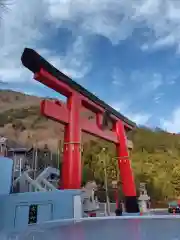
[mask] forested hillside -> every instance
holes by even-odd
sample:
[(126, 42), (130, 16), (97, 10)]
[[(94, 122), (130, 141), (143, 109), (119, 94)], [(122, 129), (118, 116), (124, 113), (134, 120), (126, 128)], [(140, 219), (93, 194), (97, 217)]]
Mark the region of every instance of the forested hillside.
[[(157, 201), (165, 201), (168, 199), (178, 198), (180, 195), (180, 136), (171, 134), (158, 129), (153, 130), (142, 127), (133, 131), (130, 137), (133, 141), (134, 145), (134, 150), (130, 153), (130, 157), (134, 173), (137, 186), (142, 181), (147, 183), (148, 190), (151, 197)], [(39, 98), (11, 91), (0, 91), (0, 104), (1, 108), (0, 113), (0, 135), (6, 136), (8, 138), (26, 146), (32, 146), (33, 142), (37, 142), (39, 147), (43, 146), (47, 143), (49, 148), (56, 154), (58, 140), (63, 138), (63, 127), (58, 124), (48, 120), (41, 116), (39, 112)], [(112, 180), (117, 180), (118, 172), (115, 146), (102, 140), (97, 140), (87, 135), (83, 135), (83, 148), (84, 150), (82, 155), (83, 165), (83, 181), (90, 180), (95, 178), (99, 183), (103, 183), (104, 179), (104, 174), (103, 165), (105, 160), (108, 176), (108, 181), (111, 186)], [(106, 148), (106, 152), (102, 152), (102, 148)]]
[[(134, 172), (136, 183), (138, 188), (140, 182), (146, 182), (147, 184), (148, 191), (152, 199), (156, 201), (160, 201), (165, 202), (172, 199), (180, 197), (180, 139), (179, 135), (173, 135), (169, 133), (162, 131), (158, 129), (154, 130), (155, 131), (145, 128), (137, 128), (133, 133), (134, 148), (130, 155), (132, 165)], [(102, 161), (104, 158), (106, 159), (107, 163), (107, 168), (109, 183), (111, 185), (112, 180), (115, 179), (118, 174), (117, 167), (117, 160), (114, 159), (116, 153), (114, 146), (108, 143), (101, 141), (95, 142), (91, 142), (87, 143), (85, 147), (85, 151), (83, 156), (86, 172), (94, 172), (95, 177), (100, 181), (103, 181), (103, 166)], [(108, 148), (105, 158), (103, 154), (105, 153), (100, 153), (101, 149), (105, 146)]]

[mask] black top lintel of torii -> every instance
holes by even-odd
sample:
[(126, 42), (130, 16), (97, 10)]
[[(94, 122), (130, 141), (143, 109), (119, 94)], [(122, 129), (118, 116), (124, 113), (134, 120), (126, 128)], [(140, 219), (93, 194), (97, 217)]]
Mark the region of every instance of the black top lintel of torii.
[(25, 48), (22, 55), (21, 60), (23, 65), (27, 68), (34, 73), (35, 73), (39, 72), (42, 68), (48, 72), (61, 81), (65, 83), (72, 88), (77, 91), (81, 94), (100, 106), (105, 109), (106, 112), (115, 116), (119, 119), (126, 123), (130, 128), (135, 128), (136, 124), (127, 118), (100, 99), (83, 87), (61, 72), (53, 66), (42, 57), (35, 51), (34, 50), (29, 48)]

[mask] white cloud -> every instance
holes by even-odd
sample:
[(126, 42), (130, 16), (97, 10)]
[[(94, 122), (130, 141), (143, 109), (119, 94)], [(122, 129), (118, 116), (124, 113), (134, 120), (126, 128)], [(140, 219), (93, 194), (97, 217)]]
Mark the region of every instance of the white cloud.
[(166, 83), (169, 85), (174, 85), (176, 83), (175, 79), (168, 79), (170, 80)]
[(142, 87), (142, 93), (145, 94), (148, 92), (156, 91), (163, 83), (162, 75), (159, 73), (151, 73), (153, 74), (149, 74), (147, 77), (147, 79), (144, 79), (144, 83)]
[(54, 55), (52, 53), (49, 49), (39, 49), (39, 53), (41, 54), (51, 63), (57, 68), (58, 68), (70, 77), (78, 79), (82, 78), (89, 72), (91, 68), (91, 64), (87, 61), (87, 51), (85, 48), (85, 44), (84, 39), (82, 36), (78, 36), (71, 46), (68, 49), (65, 55), (64, 56)]
[(142, 51), (145, 51), (149, 50), (149, 44), (145, 43), (143, 43), (140, 48)]
[[(1, 22), (0, 35), (1, 35), (0, 42), (1, 49), (0, 60), (0, 77), (10, 81), (11, 77), (25, 79), (30, 78), (30, 75), (21, 67), (20, 56), (22, 51), (25, 46), (34, 47), (39, 46), (40, 42), (45, 39), (44, 22), (50, 22), (54, 24), (54, 28), (61, 26), (71, 29), (73, 33), (79, 35), (94, 34), (103, 36), (107, 38), (114, 44), (131, 36), (135, 28), (142, 27), (148, 27), (152, 33), (154, 33), (155, 39), (142, 45), (143, 50), (151, 48), (159, 48), (163, 46), (170, 46), (174, 45), (179, 47), (180, 37), (180, 2), (173, 0), (111, 0), (92, 0), (88, 1), (80, 0), (34, 0), (28, 1), (21, 0), (13, 2), (8, 6), (9, 10), (4, 14)], [(81, 77), (87, 73), (89, 66), (86, 66), (85, 57), (83, 58), (82, 50), (80, 57), (78, 50), (81, 46), (79, 44), (73, 53), (79, 56), (72, 59), (66, 57), (60, 56), (61, 62), (61, 67), (72, 76)], [(120, 81), (114, 80), (114, 85)], [(79, 71), (82, 66), (82, 73)], [(81, 43), (84, 37), (81, 37)], [(85, 53), (85, 48), (82, 49)]]
[(165, 83), (168, 85), (173, 85), (178, 81), (179, 81), (180, 76), (180, 72), (178, 71), (176, 72), (174, 71), (172, 72), (168, 74), (167, 73), (165, 77), (164, 75)]
[(164, 93), (157, 93), (154, 98), (154, 102), (157, 104), (159, 104), (161, 100), (164, 95)]
[(41, 4), (33, 0), (32, 1), (31, 5), (22, 3), (25, 1), (19, 0), (18, 4), (13, 3), (7, 6), (8, 10), (3, 16), (1, 20), (0, 31), (0, 44), (1, 48), (0, 55), (0, 77), (2, 81), (14, 81), (14, 79), (27, 77), (25, 70), (23, 73), (23, 68), (21, 67), (20, 58), (22, 52), (24, 47), (32, 44), (34, 40), (38, 40), (41, 36), (40, 33), (36, 27), (34, 27), (38, 22), (38, 27), (42, 22), (39, 17), (38, 10)]
[[(176, 46), (178, 51), (179, 47), (180, 37), (180, 2), (179, 2), (175, 0), (148, 0), (143, 2), (147, 7), (149, 2), (150, 3), (151, 3), (154, 9), (150, 8), (142, 14), (141, 12), (140, 14), (141, 18), (143, 18), (146, 23), (146, 26), (150, 26), (151, 31), (152, 29), (155, 35), (155, 39), (154, 40), (150, 39), (147, 43), (142, 45), (142, 50), (155, 50), (167, 47)], [(140, 10), (138, 11), (141, 11), (141, 7)]]
[(110, 105), (116, 110), (117, 111), (118, 111), (123, 114), (131, 120), (135, 122), (138, 125), (146, 125), (151, 116), (151, 114), (140, 112), (134, 112), (130, 110), (129, 105), (130, 104), (123, 102), (125, 103), (121, 102), (118, 102)]
[(123, 86), (124, 85), (123, 80), (124, 82), (124, 74), (122, 70), (118, 68), (114, 68), (113, 71), (112, 76), (112, 80), (113, 78), (112, 84), (116, 86)]
[(97, 1), (93, 0), (88, 1), (78, 0), (46, 0), (49, 4), (49, 17), (57, 26), (61, 26), (63, 22), (67, 27), (71, 28), (72, 24), (76, 23), (76, 27), (80, 30), (84, 31), (90, 34), (97, 34), (105, 37), (109, 39), (112, 43), (117, 44), (120, 40), (124, 40), (131, 34), (133, 30), (132, 20), (132, 0), (128, 1), (122, 0), (121, 1), (115, 0), (101, 0)]
[(132, 34), (135, 28), (142, 27), (149, 28), (155, 38), (148, 39), (147, 43), (143, 44), (142, 49), (146, 50), (150, 48), (160, 48), (164, 46), (179, 46), (180, 34), (180, 2), (175, 0), (98, 0), (100, 1), (92, 0), (88, 1), (80, 0), (46, 0), (49, 4), (49, 18), (57, 24), (61, 25), (65, 21), (66, 25), (71, 29), (72, 24), (76, 23), (77, 28), (92, 34), (96, 34), (104, 36), (110, 40), (113, 44), (117, 44), (118, 42), (127, 38)]
[(129, 107), (129, 103), (125, 102), (115, 102), (117, 103), (112, 103), (111, 106), (117, 111), (121, 112), (122, 113)]
[(160, 124), (163, 129), (168, 131), (172, 133), (176, 133), (180, 132), (180, 107), (179, 107), (175, 109), (172, 114), (171, 118), (169, 120), (165, 119), (161, 119), (160, 122)]
[[(25, 47), (31, 47), (35, 49), (41, 49), (41, 43), (45, 40), (48, 33), (48, 29), (44, 29), (44, 22), (48, 20), (48, 16), (47, 11), (49, 7), (48, 3), (44, 0), (34, 0), (28, 1), (20, 0), (18, 1), (14, 1), (7, 6), (8, 10), (1, 20), (0, 33), (0, 44), (1, 48), (0, 55), (0, 79), (3, 81), (9, 81), (13, 82), (19, 80), (23, 81), (27, 81), (31, 80), (32, 76), (27, 69), (24, 68), (21, 63), (21, 56), (22, 52)], [(86, 60), (86, 51), (84, 44), (84, 39), (80, 36), (75, 37), (75, 42), (72, 42), (67, 48), (68, 50), (63, 55), (59, 56), (59, 52), (52, 55), (50, 49), (45, 49), (41, 52), (47, 53), (50, 60), (54, 60), (60, 66), (62, 71), (68, 74), (74, 78), (80, 78), (84, 76), (89, 70), (90, 66)]]
[[(125, 38), (123, 33), (127, 32), (127, 29), (123, 29), (119, 24), (131, 23), (130, 18), (133, 9), (132, 0), (120, 0), (122, 1), (115, 0), (109, 1), (111, 0), (101, 0), (97, 1), (93, 0), (88, 1), (78, 0), (42, 0), (36, 1), (32, 0), (31, 2), (26, 3), (27, 8), (31, 7), (37, 3), (37, 8), (40, 2), (42, 8), (40, 9), (45, 9), (40, 16), (43, 20), (42, 16), (50, 21), (53, 21), (56, 27), (63, 25), (72, 23), (76, 23), (81, 20), (79, 23), (82, 28), (92, 33), (99, 34), (107, 37), (113, 41), (116, 36), (122, 35), (123, 40)], [(19, 0), (22, 6), (23, 1)], [(115, 31), (120, 27), (119, 32)], [(118, 7), (122, 7), (119, 10)], [(77, 28), (75, 30), (79, 27), (76, 25)]]
[(144, 71), (142, 71), (136, 70), (138, 71), (133, 71), (130, 75), (130, 80), (138, 86), (138, 96), (137, 94), (136, 98), (140, 98), (140, 99), (145, 96), (147, 97), (150, 94), (158, 90), (162, 85), (164, 83), (163, 76), (161, 73), (156, 73)]
[[(13, 2), (8, 6), (9, 10), (2, 17), (0, 31), (0, 44), (1, 48), (0, 57), (0, 79), (6, 81), (12, 81), (21, 79), (23, 81), (31, 79), (30, 73), (21, 66), (20, 57), (24, 47), (33, 47), (42, 51), (41, 44), (46, 38), (49, 29), (44, 29), (44, 22), (52, 23), (51, 27), (55, 29), (62, 26), (70, 29), (75, 37), (75, 43), (70, 44), (66, 53), (62, 56), (51, 52), (50, 49), (47, 49), (49, 60), (53, 60), (57, 66), (60, 66), (62, 71), (75, 78), (82, 78), (90, 70), (90, 65), (87, 61), (87, 52), (85, 35), (93, 34), (103, 36), (107, 38), (114, 44), (131, 36), (135, 28), (142, 27), (148, 27), (152, 33), (154, 33), (155, 38), (151, 43), (147, 42), (142, 45), (142, 49), (149, 49), (150, 46), (159, 48), (164, 45), (169, 46), (174, 45), (179, 46), (180, 34), (180, 3), (174, 0), (117, 0), (92, 0), (88, 1), (80, 0), (34, 0), (28, 1), (21, 0)], [(161, 85), (160, 80), (151, 80), (148, 87), (156, 88)], [(122, 84), (119, 78), (117, 77), (119, 73), (114, 76), (113, 84), (118, 85)]]
[(131, 114), (127, 115), (131, 120), (132, 118), (132, 122), (133, 121), (138, 125), (146, 125), (148, 122), (151, 116), (150, 114), (142, 113), (129, 113)]

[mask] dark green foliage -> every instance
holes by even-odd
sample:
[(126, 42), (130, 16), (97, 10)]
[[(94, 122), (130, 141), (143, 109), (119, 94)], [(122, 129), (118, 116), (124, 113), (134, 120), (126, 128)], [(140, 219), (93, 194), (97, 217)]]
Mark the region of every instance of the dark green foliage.
[[(130, 136), (134, 143), (134, 149), (131, 155), (131, 162), (135, 177), (136, 186), (138, 192), (139, 182), (146, 182), (149, 193), (151, 197), (155, 202), (160, 201), (164, 202), (170, 199), (178, 198), (180, 195), (180, 136), (171, 134), (159, 129), (152, 130), (144, 127), (136, 129)], [(114, 158), (116, 155), (115, 147), (111, 144), (101, 140), (96, 142), (92, 141), (84, 146), (83, 162), (84, 164), (84, 181), (91, 180), (92, 176), (99, 182), (103, 183), (104, 181), (103, 159), (106, 159), (106, 164), (109, 187), (110, 187), (113, 180), (118, 178), (119, 173), (117, 165), (117, 160)], [(102, 153), (101, 150), (103, 147), (107, 147), (106, 153)]]
[[(167, 199), (172, 199), (180, 197), (180, 135), (174, 135), (157, 128), (153, 130), (144, 127), (135, 129), (133, 132), (128, 132), (128, 138), (133, 140), (134, 148), (131, 154), (131, 164), (134, 172), (137, 190), (140, 182), (146, 182), (149, 193), (155, 201), (167, 201)], [(115, 146), (100, 139), (96, 141), (90, 141), (84, 144), (83, 149), (82, 161), (83, 169), (82, 173), (83, 179), (82, 184), (85, 184), (87, 181), (95, 179), (98, 184), (102, 186), (104, 185), (104, 168), (106, 167), (109, 189), (111, 186), (113, 180), (119, 179), (118, 161), (117, 163)], [(20, 131), (24, 131), (26, 126), (23, 120), (33, 116), (31, 124), (31, 128), (38, 129), (41, 124), (45, 119), (40, 115), (38, 106), (36, 107), (32, 107), (21, 109), (11, 109), (0, 114), (0, 127), (1, 127), (8, 123), (11, 123), (14, 129)], [(44, 166), (49, 164), (55, 167), (57, 166), (57, 156), (56, 154), (44, 156), (42, 151), (39, 156), (39, 164)], [(105, 147), (105, 151), (101, 150)]]

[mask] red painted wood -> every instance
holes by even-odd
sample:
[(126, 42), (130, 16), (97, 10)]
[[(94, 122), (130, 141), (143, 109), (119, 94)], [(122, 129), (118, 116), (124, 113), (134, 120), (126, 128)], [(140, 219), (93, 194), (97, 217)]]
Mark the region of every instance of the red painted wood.
[[(50, 101), (43, 101), (41, 104), (41, 110), (43, 115), (56, 121), (66, 124), (65, 130), (64, 143), (64, 151), (62, 171), (61, 178), (62, 188), (67, 189), (79, 189), (81, 186), (81, 153), (80, 149), (81, 143), (81, 130), (115, 143), (117, 146), (117, 151), (119, 159), (118, 161), (122, 183), (123, 191), (125, 196), (136, 196), (136, 192), (135, 187), (134, 180), (128, 156), (128, 152), (125, 132), (124, 128), (131, 128), (112, 115), (111, 116), (114, 126), (112, 131), (103, 131), (101, 128), (102, 113), (105, 112), (103, 108), (90, 100), (86, 98), (72, 89), (64, 83), (57, 79), (47, 72), (41, 68), (40, 72), (35, 74), (34, 77), (36, 80), (40, 82), (68, 98), (67, 105), (68, 106), (57, 103), (54, 103)], [(96, 114), (96, 122), (87, 121), (80, 119), (80, 112), (82, 106), (84, 106)]]
[(116, 124), (116, 131), (119, 143), (117, 146), (118, 162), (120, 173), (120, 177), (122, 181), (122, 189), (125, 196), (136, 196), (136, 191), (133, 173), (131, 167), (129, 158), (128, 154), (127, 141), (126, 137), (123, 123), (119, 120)]
[(71, 95), (74, 91), (68, 86), (67, 85), (56, 78), (43, 69), (41, 69), (39, 73), (34, 74), (34, 79), (42, 83), (50, 88), (63, 95), (67, 97)]
[(81, 101), (78, 94), (74, 93), (71, 97), (69, 97), (67, 104), (67, 106), (69, 110), (69, 122), (70, 123), (65, 126), (64, 147), (63, 165), (62, 168), (62, 184), (61, 188), (64, 189), (79, 189), (81, 186), (81, 179), (82, 175), (81, 166), (81, 136), (80, 121), (80, 117)]
[[(88, 109), (97, 114), (102, 115), (102, 114), (104, 111), (104, 109), (100, 106), (90, 100), (85, 97), (81, 95), (82, 103), (83, 106)], [(119, 120), (117, 117), (111, 114), (110, 115), (110, 116), (112, 120), (113, 121), (115, 122)], [(124, 123), (125, 128), (128, 130), (132, 130), (132, 127), (130, 126), (126, 123)], [(100, 117), (99, 115), (98, 117)]]
[(45, 100), (41, 101), (41, 114), (55, 121), (65, 124), (69, 123), (69, 111), (66, 106), (65, 104), (61, 103), (59, 104), (49, 100)]
[(108, 130), (104, 131), (99, 128), (96, 123), (86, 120), (82, 120), (81, 123), (81, 127), (83, 131), (91, 134), (95, 136), (97, 136), (101, 138), (114, 143), (118, 143), (118, 141), (116, 133)]

